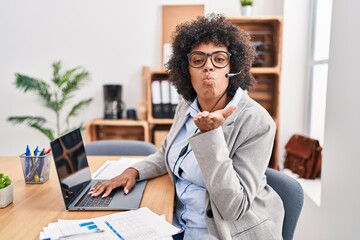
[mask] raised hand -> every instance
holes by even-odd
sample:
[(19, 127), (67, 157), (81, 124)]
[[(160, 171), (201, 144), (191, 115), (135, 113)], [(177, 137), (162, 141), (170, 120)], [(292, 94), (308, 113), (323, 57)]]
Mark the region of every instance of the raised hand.
[(235, 106), (231, 106), (225, 109), (221, 109), (210, 113), (207, 111), (200, 112), (194, 117), (194, 121), (197, 127), (199, 128), (200, 132), (206, 132), (214, 129), (222, 125), (229, 116), (234, 112), (237, 107)]

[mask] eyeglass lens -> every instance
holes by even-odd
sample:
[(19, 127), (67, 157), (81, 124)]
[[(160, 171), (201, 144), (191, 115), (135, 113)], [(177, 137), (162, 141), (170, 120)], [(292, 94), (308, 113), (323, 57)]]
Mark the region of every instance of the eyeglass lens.
[(213, 65), (218, 68), (223, 68), (227, 66), (229, 63), (230, 55), (231, 54), (224, 51), (218, 51), (210, 53), (206, 53), (198, 51), (197, 52), (193, 52), (189, 54), (189, 58), (188, 58), (190, 66), (194, 67), (195, 68), (199, 68), (204, 66), (206, 62), (208, 57), (210, 57), (210, 59)]

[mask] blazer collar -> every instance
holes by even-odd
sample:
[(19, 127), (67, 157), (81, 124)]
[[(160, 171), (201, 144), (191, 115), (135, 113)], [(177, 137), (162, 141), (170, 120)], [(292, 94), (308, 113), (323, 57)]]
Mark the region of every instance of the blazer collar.
[(240, 116), (250, 98), (249, 97), (246, 91), (245, 90), (242, 94), (242, 96), (237, 106), (237, 108), (225, 121), (222, 126), (225, 138), (227, 139), (234, 127), (235, 120)]

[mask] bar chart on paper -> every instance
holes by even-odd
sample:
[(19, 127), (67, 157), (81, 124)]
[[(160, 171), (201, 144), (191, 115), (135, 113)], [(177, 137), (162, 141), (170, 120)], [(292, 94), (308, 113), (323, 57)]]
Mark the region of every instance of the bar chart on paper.
[(44, 231), (40, 233), (40, 239), (69, 239), (67, 238), (76, 239), (82, 239), (87, 238), (85, 239), (93, 240), (97, 239), (100, 240), (104, 240), (108, 237), (105, 230), (99, 228), (93, 221), (89, 220), (60, 220), (56, 223), (51, 223), (43, 229)]
[(83, 239), (96, 240), (141, 240), (145, 239), (150, 240), (163, 240), (172, 239), (171, 236), (181, 231), (166, 221), (164, 217), (156, 214), (149, 209), (145, 207), (137, 210), (116, 213), (91, 219), (77, 220), (60, 220), (57, 222), (48, 224), (48, 226), (43, 228), (43, 232), (40, 233), (40, 239), (74, 239), (78, 240)]
[(157, 215), (147, 208), (141, 208), (136, 210), (113, 214), (95, 219), (95, 222), (102, 228), (101, 224), (105, 223), (118, 238), (116, 239), (122, 239), (141, 240), (145, 239), (149, 240), (166, 239), (172, 239), (171, 236), (179, 232), (180, 230), (169, 223), (165, 221), (163, 217)]

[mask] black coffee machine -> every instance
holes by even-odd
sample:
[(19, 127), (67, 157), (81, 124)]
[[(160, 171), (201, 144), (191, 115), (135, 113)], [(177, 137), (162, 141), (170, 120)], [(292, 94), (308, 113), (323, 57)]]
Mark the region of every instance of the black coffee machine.
[(120, 119), (122, 118), (122, 114), (125, 108), (125, 104), (122, 100), (122, 85), (114, 84), (108, 84), (103, 86), (104, 94), (104, 119)]

